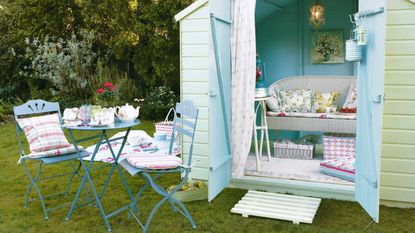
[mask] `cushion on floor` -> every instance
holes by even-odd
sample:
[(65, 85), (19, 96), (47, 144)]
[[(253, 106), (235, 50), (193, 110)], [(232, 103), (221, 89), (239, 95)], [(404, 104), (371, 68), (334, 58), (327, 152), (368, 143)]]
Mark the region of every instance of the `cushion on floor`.
[(141, 155), (139, 156), (127, 156), (126, 159), (128, 163), (137, 168), (144, 169), (169, 169), (176, 168), (182, 164), (182, 163), (181, 159), (175, 156), (167, 155)]
[(345, 158), (340, 158), (336, 159), (324, 160), (320, 162), (320, 171), (323, 175), (324, 174), (342, 179), (354, 182), (355, 176), (355, 167), (354, 169), (355, 158), (353, 157), (347, 157)]

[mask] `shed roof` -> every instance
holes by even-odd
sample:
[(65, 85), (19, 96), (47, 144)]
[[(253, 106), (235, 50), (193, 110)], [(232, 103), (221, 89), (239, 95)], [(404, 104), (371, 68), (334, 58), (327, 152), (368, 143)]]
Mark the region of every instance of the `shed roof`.
[(189, 6), (174, 16), (174, 20), (177, 22), (181, 20), (205, 4), (209, 0), (197, 0), (197, 1), (193, 3)]

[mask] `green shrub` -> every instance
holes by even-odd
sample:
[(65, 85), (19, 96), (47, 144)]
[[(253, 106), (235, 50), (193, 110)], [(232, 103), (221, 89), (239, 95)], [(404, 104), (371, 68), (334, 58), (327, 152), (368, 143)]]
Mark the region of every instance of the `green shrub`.
[(173, 108), (178, 99), (174, 93), (169, 87), (165, 86), (160, 86), (151, 91), (147, 97), (146, 101), (144, 105), (140, 110), (140, 114), (143, 119), (148, 120), (161, 120), (165, 118), (170, 108)]

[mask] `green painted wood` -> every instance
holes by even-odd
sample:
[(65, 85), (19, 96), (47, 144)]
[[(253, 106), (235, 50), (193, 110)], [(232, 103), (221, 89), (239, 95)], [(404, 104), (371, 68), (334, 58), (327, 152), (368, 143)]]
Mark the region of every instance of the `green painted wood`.
[[(208, 132), (203, 132), (197, 131), (197, 134), (196, 132), (194, 142), (197, 143), (204, 143), (208, 142)], [(182, 141), (186, 142), (190, 142), (190, 139), (186, 139), (186, 138)]]
[(185, 19), (181, 21), (182, 28), (182, 32), (209, 32), (209, 24), (208, 20), (204, 19)]
[(209, 46), (206, 44), (202, 44), (204, 45), (183, 45), (182, 48), (182, 56), (185, 57), (208, 57), (209, 53)]
[[(190, 99), (194, 100), (195, 105), (198, 107), (208, 107), (207, 94), (203, 95), (193, 94), (183, 93), (183, 98), (186, 99)], [(185, 91), (189, 91), (187, 90), (183, 90), (183, 92)]]
[(411, 115), (415, 115), (415, 108), (413, 107), (415, 103), (415, 101), (399, 100), (388, 100), (390, 101), (386, 101), (384, 107), (384, 113), (387, 114), (392, 114)]
[(387, 3), (387, 7), (388, 11), (397, 10), (403, 10), (414, 9), (415, 11), (415, 4), (414, 4), (407, 0), (388, 0)]
[(203, 99), (207, 99), (208, 89), (206, 83), (200, 82), (183, 82), (182, 84), (184, 93), (189, 94), (194, 94), (198, 96)]
[[(386, 158), (382, 158), (382, 163), (381, 168), (383, 172), (397, 172), (402, 173), (415, 174), (415, 160), (411, 159), (398, 159)], [(404, 187), (406, 186), (401, 186)]]
[(386, 70), (385, 75), (385, 85), (415, 85), (415, 70), (413, 71), (405, 71), (397, 70), (393, 71), (389, 70)]
[(389, 11), (387, 15), (387, 25), (414, 25), (415, 23), (415, 8), (414, 10), (394, 11)]
[(387, 42), (386, 43), (386, 55), (415, 55), (415, 41), (389, 41)]
[(414, 188), (415, 190), (415, 174), (398, 173), (390, 172), (383, 172), (381, 176), (382, 185), (384, 186), (395, 187), (401, 187)]
[(182, 57), (182, 62), (181, 60), (182, 65), (182, 69), (196, 69), (207, 70), (209, 67), (209, 59), (206, 57)]
[[(386, 129), (404, 129), (409, 130), (407, 129), (415, 130), (415, 116), (409, 115), (384, 115), (383, 118), (383, 128)], [(414, 153), (415, 155), (415, 150)]]
[[(194, 150), (193, 154), (195, 155), (202, 156), (208, 156), (209, 152), (208, 144), (206, 143), (195, 143), (194, 146), (193, 150)], [(184, 151), (188, 150), (190, 145), (190, 143), (184, 143), (183, 145)]]
[(390, 57), (392, 56), (387, 56), (386, 59), (386, 69), (389, 70), (414, 70), (415, 68), (414, 66), (415, 62), (415, 56), (396, 56)]
[(415, 152), (414, 154), (415, 149), (415, 145), (398, 144), (388, 143), (383, 143), (382, 148), (382, 158), (395, 158), (410, 159), (415, 160)]
[(202, 82), (207, 83), (209, 78), (209, 71), (207, 70), (192, 70), (182, 69), (181, 72), (181, 81), (184, 82), (190, 82), (188, 81), (197, 82)]
[(388, 143), (394, 143), (411, 144), (415, 144), (415, 131), (413, 130), (406, 130), (388, 129), (384, 129), (382, 134), (383, 142)]
[(387, 200), (392, 200), (404, 202), (410, 202), (415, 203), (415, 189), (404, 188), (400, 188), (383, 186), (381, 188), (381, 198)]
[(204, 180), (208, 180), (208, 176), (209, 172), (207, 168), (203, 167), (193, 167), (191, 172), (190, 177), (192, 177), (194, 179)]
[(386, 34), (387, 36), (387, 40), (414, 40), (415, 38), (415, 25), (406, 25), (404, 26), (389, 26), (388, 25)]
[(386, 86), (385, 89), (385, 96), (386, 100), (415, 100), (415, 86), (408, 86), (402, 85), (404, 86)]

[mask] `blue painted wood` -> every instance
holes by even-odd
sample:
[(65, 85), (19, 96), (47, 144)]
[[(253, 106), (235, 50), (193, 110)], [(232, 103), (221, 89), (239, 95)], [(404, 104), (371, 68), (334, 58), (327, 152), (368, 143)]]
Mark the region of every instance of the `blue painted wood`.
[[(384, 85), (385, 44), (386, 18), (385, 13), (381, 13), (365, 17), (364, 25), (368, 30), (368, 45), (362, 48), (362, 60), (359, 67), (358, 86), (357, 147), (356, 170), (356, 199), (373, 219), (375, 222), (379, 222), (379, 207), (380, 175), (381, 140)], [(374, 1), (359, 1), (359, 7), (360, 11), (371, 10), (376, 10), (386, 5), (384, 0), (378, 0)]]
[[(209, 1), (210, 11), (214, 16), (211, 20), (211, 30), (212, 40), (210, 52), (211, 60), (212, 65), (210, 71), (209, 89), (211, 94), (209, 100), (209, 174), (208, 183), (209, 187), (208, 191), (209, 201), (216, 197), (223, 189), (229, 185), (231, 174), (231, 164), (230, 137), (228, 128), (231, 124), (230, 120), (231, 88), (231, 51), (230, 47), (231, 31), (231, 26), (229, 22), (231, 18), (231, 1), (215, 0)], [(217, 20), (218, 18), (224, 20)]]
[(139, 125), (141, 122), (138, 120), (136, 120), (132, 122), (127, 122), (115, 121), (114, 124), (106, 126), (99, 127), (91, 126), (65, 126), (65, 128), (73, 130), (88, 131), (93, 131), (112, 130), (126, 128), (133, 127)]
[(61, 115), (60, 110), (59, 103), (55, 102), (49, 102), (40, 99), (36, 100), (31, 100), (21, 105), (13, 107), (15, 117), (19, 117), (25, 115), (32, 115), (46, 113), (52, 112), (56, 112), (59, 114), (59, 118)]

